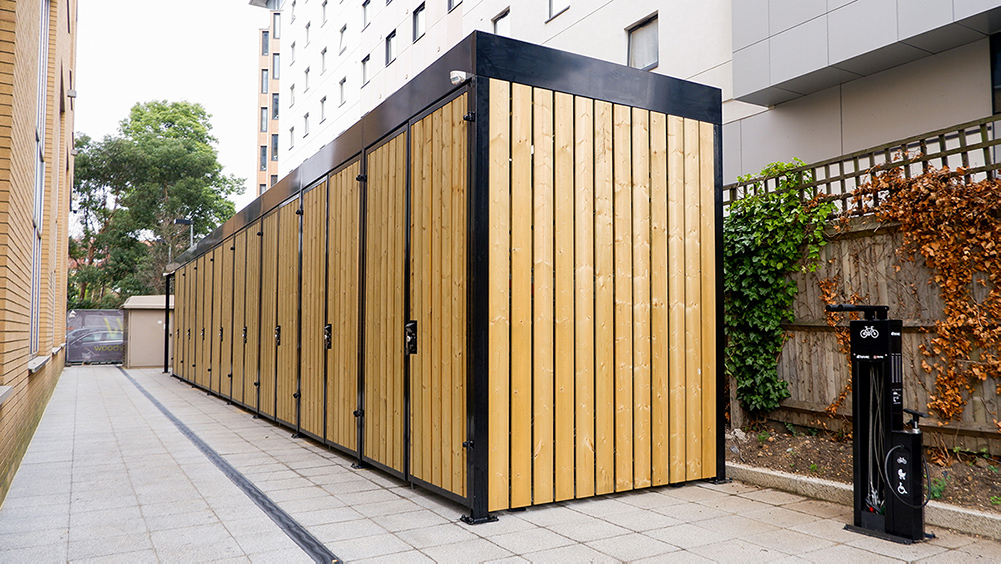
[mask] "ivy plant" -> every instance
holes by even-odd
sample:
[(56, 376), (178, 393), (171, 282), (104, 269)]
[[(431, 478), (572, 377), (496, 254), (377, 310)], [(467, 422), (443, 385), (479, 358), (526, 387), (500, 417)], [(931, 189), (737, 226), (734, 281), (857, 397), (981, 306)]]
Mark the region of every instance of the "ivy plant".
[[(800, 271), (815, 271), (825, 239), (823, 233), (827, 219), (834, 210), (834, 203), (822, 203), (813, 197), (812, 190), (800, 187), (813, 181), (809, 171), (788, 172), (804, 164), (796, 158), (792, 163), (773, 163), (765, 167), (757, 177), (778, 177), (777, 189), (767, 193), (752, 185), (758, 193), (733, 203), (724, 222), (724, 274), (726, 351), (725, 366), (727, 374), (735, 384), (737, 399), (752, 416), (763, 415), (779, 407), (779, 402), (788, 397), (787, 383), (778, 377), (777, 364), (787, 334), (780, 325), (794, 320), (792, 306), (798, 289), (790, 274)], [(749, 181), (752, 176), (740, 177), (741, 182)]]

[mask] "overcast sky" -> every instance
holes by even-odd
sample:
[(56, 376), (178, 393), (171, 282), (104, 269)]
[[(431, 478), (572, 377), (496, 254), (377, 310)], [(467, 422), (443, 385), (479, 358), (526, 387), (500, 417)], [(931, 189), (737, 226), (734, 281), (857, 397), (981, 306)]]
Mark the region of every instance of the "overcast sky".
[(249, 5), (248, 0), (199, 0), (195, 2), (174, 2), (143, 0), (79, 0), (77, 39), (75, 131), (97, 139), (116, 133), (118, 125), (135, 103), (159, 99), (201, 103), (211, 115), (212, 132), (218, 141), (219, 160), (227, 173), (247, 180), (245, 194), (236, 198), (236, 210), (253, 200), (256, 158), (257, 66), (256, 48), (258, 29), (267, 25), (269, 11)]

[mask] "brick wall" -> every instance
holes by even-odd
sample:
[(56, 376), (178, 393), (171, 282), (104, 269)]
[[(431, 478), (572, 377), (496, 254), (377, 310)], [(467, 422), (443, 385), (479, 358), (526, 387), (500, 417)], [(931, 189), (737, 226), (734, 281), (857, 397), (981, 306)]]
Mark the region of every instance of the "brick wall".
[[(76, 14), (76, 0), (52, 0), (48, 23), (48, 57), (43, 67), (46, 81), (39, 83), (42, 0), (0, 0), (0, 386), (10, 386), (12, 393), (0, 406), (0, 499), (1, 503), (62, 370), (64, 354), (68, 219), (69, 203), (73, 177), (73, 100), (67, 96), (74, 85)], [(35, 235), (34, 222), (36, 169), (35, 164), (39, 84), (46, 89), (44, 161), (45, 183), (43, 218), (38, 231), (40, 262), (33, 266)], [(34, 321), (31, 304), (33, 268), (37, 268), (39, 299)], [(37, 321), (38, 332), (37, 352), (31, 353), (31, 322)]]

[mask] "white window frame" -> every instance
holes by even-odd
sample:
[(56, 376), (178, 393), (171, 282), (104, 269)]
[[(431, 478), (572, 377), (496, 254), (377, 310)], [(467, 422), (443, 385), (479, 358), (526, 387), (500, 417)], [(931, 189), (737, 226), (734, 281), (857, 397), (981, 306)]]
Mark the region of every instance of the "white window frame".
[(413, 10), (413, 42), (415, 43), (426, 34), (426, 16), (425, 3), (423, 2)]
[(385, 42), (386, 52), (386, 66), (388, 67), (392, 62), (396, 60), (397, 55), (396, 50), (396, 31), (395, 29), (387, 34)]
[[(627, 45), (626, 65), (641, 70), (650, 70), (659, 66), (659, 26), (658, 15), (654, 14), (629, 28), (627, 31)], [(655, 26), (654, 37), (656, 42), (655, 51), (656, 59), (650, 64), (641, 67), (633, 65), (633, 41), (634, 33), (652, 24)]]

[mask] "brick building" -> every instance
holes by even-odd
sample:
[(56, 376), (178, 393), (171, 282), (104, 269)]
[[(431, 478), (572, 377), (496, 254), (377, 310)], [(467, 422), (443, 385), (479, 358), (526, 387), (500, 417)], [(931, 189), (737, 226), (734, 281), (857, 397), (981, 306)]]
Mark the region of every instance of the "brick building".
[(68, 215), (73, 178), (74, 71), (77, 0), (0, 0), (0, 502), (5, 496), (64, 365), (67, 270)]

